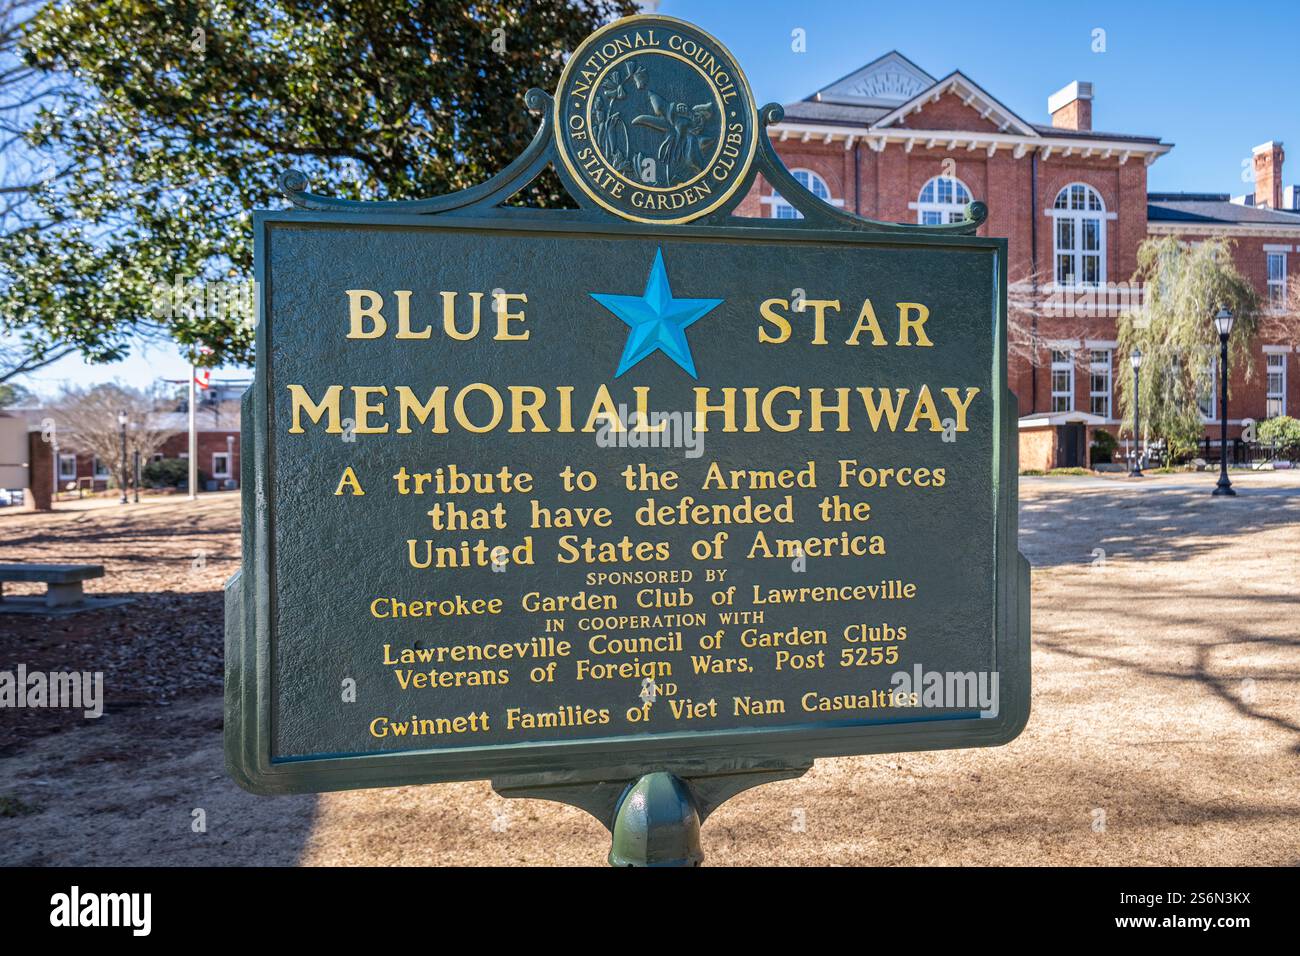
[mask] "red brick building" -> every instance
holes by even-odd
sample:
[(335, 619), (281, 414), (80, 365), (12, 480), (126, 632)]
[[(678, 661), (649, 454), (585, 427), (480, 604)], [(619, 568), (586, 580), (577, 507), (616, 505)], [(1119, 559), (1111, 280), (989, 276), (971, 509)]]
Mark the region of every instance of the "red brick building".
[[(1134, 299), (1128, 285), (1136, 269), (1138, 245), (1149, 235), (1175, 234), (1191, 241), (1221, 235), (1235, 240), (1235, 261), (1267, 300), (1280, 305), (1300, 250), (1300, 215), (1295, 188), (1282, 186), (1282, 144), (1268, 143), (1255, 149), (1256, 193), (1233, 200), (1226, 194), (1148, 194), (1146, 168), (1173, 147), (1156, 136), (1103, 132), (1092, 129), (1092, 84), (1075, 81), (1048, 98), (1048, 125), (1023, 119), (958, 70), (937, 79), (899, 53), (890, 52), (785, 109), (785, 118), (771, 130), (780, 155), (801, 183), (827, 202), (877, 220), (937, 223), (959, 220), (970, 199), (986, 201), (990, 214), (980, 233), (1008, 238), (1012, 294), (1034, 301), (1033, 318), (1013, 319), (1013, 352), (1009, 375), (1022, 418), (1022, 467), (1044, 468), (1086, 463), (1089, 436), (1096, 427), (1119, 432), (1116, 378), (1132, 373), (1126, 356), (1117, 355), (1116, 318)], [(1242, 420), (1300, 413), (1300, 375), (1294, 341), (1269, 341), (1256, 345), (1257, 373), (1248, 384), (1234, 374), (1231, 407), (1233, 434), (1240, 433)], [(740, 206), (741, 215), (796, 218), (800, 215), (764, 182), (759, 182)], [(1207, 423), (1217, 415), (1212, 398), (1204, 410)]]
[[(240, 414), (237, 400), (196, 406), (196, 420), (199, 490), (219, 490), (238, 482), (240, 459)], [(96, 456), (65, 445), (43, 450), (39, 467), (49, 467), (54, 476), (52, 487), (61, 492), (78, 489), (85, 491), (105, 491), (112, 483), (117, 461), (100, 461)], [(188, 459), (188, 414), (184, 411), (165, 411), (157, 413), (151, 423), (152, 427), (171, 433), (153, 459), (171, 458)], [(52, 417), (43, 409), (23, 409), (16, 412), (25, 416), (32, 431), (40, 430), (42, 421)]]

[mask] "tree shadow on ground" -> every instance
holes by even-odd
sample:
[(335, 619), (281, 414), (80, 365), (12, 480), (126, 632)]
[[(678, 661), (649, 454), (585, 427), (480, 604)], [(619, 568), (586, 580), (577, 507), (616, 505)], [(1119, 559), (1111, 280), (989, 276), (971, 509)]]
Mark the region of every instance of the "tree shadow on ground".
[(1019, 505), (1019, 548), (1034, 568), (1087, 562), (1097, 547), (1104, 550), (1106, 560), (1121, 557), (1184, 562), (1220, 548), (1225, 538), (1292, 525), (1300, 526), (1300, 487), (1246, 487), (1234, 498), (1213, 498), (1210, 484), (1205, 489), (1181, 487), (1085, 491), (1076, 489), (1047, 492), (1024, 498)]
[[(233, 529), (225, 527), (204, 527), (197, 521), (178, 523), (171, 533), (160, 533), (157, 528), (139, 527), (131, 524), (101, 525), (79, 522), (62, 525), (53, 535), (49, 530), (32, 529), (25, 533), (8, 533), (3, 536), (4, 553), (25, 548), (42, 548), (57, 540), (61, 548), (89, 548), (107, 544), (143, 547), (151, 544), (159, 548), (168, 543), (174, 548), (178, 535), (187, 539), (230, 538)], [(143, 555), (115, 555), (118, 560), (148, 557)]]
[[(1224, 648), (1261, 649), (1300, 649), (1300, 639), (1250, 634), (1238, 628), (1228, 628), (1221, 639), (1195, 644), (1192, 648), (1195, 658), (1191, 667), (1183, 668), (1155, 665), (1135, 660), (1118, 653), (1104, 653), (1092, 642), (1077, 644), (1073, 634), (1036, 638), (1034, 645), (1066, 656), (1132, 672), (1148, 678), (1193, 683), (1229, 705), (1243, 717), (1268, 723), (1295, 736), (1289, 750), (1300, 755), (1300, 721), (1288, 716), (1269, 712), (1260, 707), (1255, 689), (1260, 684), (1289, 683), (1300, 687), (1300, 671), (1259, 668), (1258, 672), (1247, 677), (1231, 676), (1213, 672), (1212, 654), (1215, 650)], [(1270, 603), (1287, 604), (1292, 599), (1274, 598)], [(1131, 620), (1141, 620), (1142, 615), (1129, 615)], [(1151, 626), (1160, 626), (1157, 620), (1149, 622)], [(1156, 597), (1149, 592), (1145, 592), (1148, 597)]]

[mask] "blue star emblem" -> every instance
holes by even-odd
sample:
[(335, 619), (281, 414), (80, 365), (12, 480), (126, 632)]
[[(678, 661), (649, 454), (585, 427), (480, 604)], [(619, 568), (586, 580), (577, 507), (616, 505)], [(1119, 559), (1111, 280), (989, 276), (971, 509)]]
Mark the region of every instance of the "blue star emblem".
[(657, 350), (662, 351), (694, 378), (698, 378), (690, 348), (684, 333), (685, 329), (722, 303), (723, 299), (673, 299), (660, 248), (658, 249), (642, 296), (593, 293), (588, 294), (631, 328), (615, 377), (619, 376)]

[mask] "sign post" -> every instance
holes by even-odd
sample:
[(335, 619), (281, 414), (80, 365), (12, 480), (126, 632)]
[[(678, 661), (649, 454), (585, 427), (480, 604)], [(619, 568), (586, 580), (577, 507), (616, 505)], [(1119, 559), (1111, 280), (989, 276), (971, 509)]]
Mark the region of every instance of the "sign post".
[[(598, 30), (569, 59), (555, 94), (527, 93), (540, 127), (531, 145), (493, 180), (456, 194), (412, 201), (360, 203), (313, 195), (296, 172), (282, 180), (294, 210), (256, 213), (257, 365), (242, 417), (243, 568), (226, 586), (227, 762), (234, 779), (257, 794), (320, 791), (487, 778), (502, 796), (554, 799), (587, 809), (612, 831), (611, 864), (698, 865), (700, 824), (722, 802), (746, 788), (803, 774), (817, 757), (998, 745), (1018, 735), (1029, 714), (1029, 570), (1016, 548), (1015, 402), (1006, 385), (1006, 240), (975, 236), (987, 212), (972, 202), (964, 222), (928, 227), (875, 222), (826, 205), (802, 187), (782, 164), (765, 132), (782, 108), (756, 107), (742, 71), (719, 41), (682, 20), (638, 15)], [(552, 165), (580, 208), (541, 211), (502, 205)], [(760, 173), (804, 218), (751, 220), (733, 213)]]

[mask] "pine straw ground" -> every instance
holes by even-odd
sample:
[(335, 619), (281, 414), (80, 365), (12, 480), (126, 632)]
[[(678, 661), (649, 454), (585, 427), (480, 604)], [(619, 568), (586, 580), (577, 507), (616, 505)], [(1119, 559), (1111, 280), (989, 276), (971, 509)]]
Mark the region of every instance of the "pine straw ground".
[[(1211, 475), (1153, 477), (1137, 487), (1123, 481), (1052, 478), (1023, 480), (1021, 547), (1034, 565), (1033, 716), (1021, 738), (1001, 749), (824, 760), (802, 779), (760, 787), (729, 801), (704, 826), (705, 851), (711, 864), (1300, 864), (1300, 473), (1243, 475), (1236, 500), (1210, 499)], [(609, 845), (602, 827), (579, 810), (538, 801), (502, 801), (484, 782), (300, 797), (260, 798), (243, 793), (225, 776), (221, 746), (221, 584), (238, 563), (238, 498), (214, 494), (193, 507), (182, 501), (46, 515), (0, 515), (0, 561), (103, 561), (108, 573), (88, 590), (136, 595), (135, 604), (58, 621), (0, 616), (0, 668), (106, 670), (107, 714), (96, 722), (57, 712), (0, 712), (0, 864), (598, 864)], [(205, 810), (206, 833), (192, 831), (194, 809)]]

